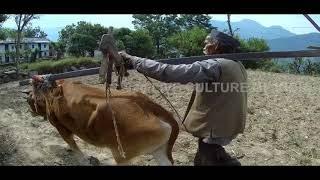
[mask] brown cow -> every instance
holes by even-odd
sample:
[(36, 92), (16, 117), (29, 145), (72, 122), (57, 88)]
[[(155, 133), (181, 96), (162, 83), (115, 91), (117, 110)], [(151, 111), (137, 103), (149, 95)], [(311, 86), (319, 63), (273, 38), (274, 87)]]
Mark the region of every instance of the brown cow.
[[(98, 147), (109, 147), (117, 164), (127, 164), (135, 157), (145, 154), (152, 154), (160, 165), (173, 165), (172, 149), (179, 132), (179, 126), (172, 114), (151, 100), (146, 96), (137, 92), (111, 91), (111, 96), (108, 103), (106, 102), (105, 91), (102, 89), (86, 85), (80, 82), (62, 81), (48, 82), (44, 80), (42, 76), (37, 76), (32, 79), (32, 90), (28, 102), (32, 110), (37, 114), (47, 117), (50, 122), (58, 131), (64, 140), (71, 148), (74, 151), (83, 158), (84, 156), (73, 139), (73, 135), (76, 135), (85, 141)], [(112, 120), (112, 111), (113, 111), (119, 134), (121, 144), (125, 153), (123, 158), (118, 150), (118, 143), (116, 137), (115, 127)]]

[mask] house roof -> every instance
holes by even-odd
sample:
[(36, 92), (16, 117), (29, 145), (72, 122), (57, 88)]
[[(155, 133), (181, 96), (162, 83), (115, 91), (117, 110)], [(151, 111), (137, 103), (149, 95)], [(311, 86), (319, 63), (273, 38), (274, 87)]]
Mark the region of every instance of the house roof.
[[(45, 38), (23, 38), (21, 42), (22, 43), (48, 43), (51, 41)], [(0, 44), (2, 44), (15, 43), (15, 39), (11, 38), (7, 38), (6, 40), (0, 40)]]

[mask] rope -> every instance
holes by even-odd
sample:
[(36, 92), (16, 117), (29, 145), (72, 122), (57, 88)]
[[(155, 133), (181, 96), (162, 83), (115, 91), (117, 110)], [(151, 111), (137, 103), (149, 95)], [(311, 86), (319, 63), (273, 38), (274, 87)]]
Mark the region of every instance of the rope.
[[(106, 81), (106, 86), (105, 90), (106, 94), (106, 100), (107, 104), (111, 105), (110, 106), (112, 119), (115, 130), (116, 138), (118, 146), (118, 150), (120, 154), (123, 158), (126, 158), (124, 148), (123, 150), (122, 144), (121, 142), (119, 133), (116, 120), (115, 117), (114, 110), (113, 112), (111, 104), (109, 100), (111, 95), (111, 92), (109, 82)], [(113, 65), (108, 61), (107, 66), (108, 68), (107, 69), (109, 70), (109, 65)], [(108, 76), (108, 72), (107, 70), (106, 76), (105, 80), (109, 79), (106, 77)]]
[(178, 116), (179, 120), (184, 128), (185, 128), (186, 132), (189, 132), (184, 123), (184, 119), (183, 121), (180, 115), (176, 109), (174, 107), (167, 97), (164, 95), (158, 87), (154, 85), (152, 81), (145, 75), (144, 76), (157, 91), (158, 89), (158, 91), (161, 95), (168, 103), (173, 110), (176, 114)]

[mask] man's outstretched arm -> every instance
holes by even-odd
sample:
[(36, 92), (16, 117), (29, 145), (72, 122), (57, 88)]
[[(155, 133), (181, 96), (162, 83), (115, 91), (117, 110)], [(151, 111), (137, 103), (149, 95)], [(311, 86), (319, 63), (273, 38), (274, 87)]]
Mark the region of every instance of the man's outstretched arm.
[(220, 64), (216, 61), (212, 59), (204, 60), (205, 61), (200, 61), (190, 64), (172, 65), (166, 64), (152, 60), (129, 55), (125, 53), (120, 53), (123, 57), (129, 60), (137, 71), (147, 76), (158, 80), (163, 82), (178, 83), (184, 84), (189, 83), (215, 82), (219, 80), (221, 72)]

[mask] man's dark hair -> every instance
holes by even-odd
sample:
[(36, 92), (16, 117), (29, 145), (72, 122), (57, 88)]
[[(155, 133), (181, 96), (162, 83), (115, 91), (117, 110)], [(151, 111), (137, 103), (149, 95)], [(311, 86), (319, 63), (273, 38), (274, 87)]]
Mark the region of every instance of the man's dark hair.
[(210, 34), (208, 35), (210, 41), (216, 44), (218, 44), (217, 50), (218, 50), (223, 53), (231, 53), (240, 52), (240, 42), (236, 39), (231, 36), (228, 35), (222, 32), (216, 30), (212, 30)]

